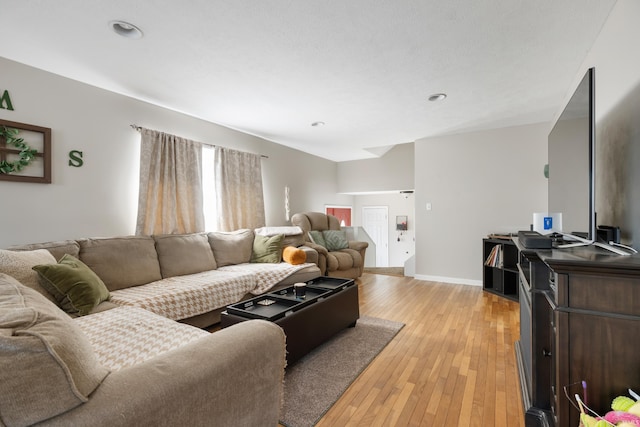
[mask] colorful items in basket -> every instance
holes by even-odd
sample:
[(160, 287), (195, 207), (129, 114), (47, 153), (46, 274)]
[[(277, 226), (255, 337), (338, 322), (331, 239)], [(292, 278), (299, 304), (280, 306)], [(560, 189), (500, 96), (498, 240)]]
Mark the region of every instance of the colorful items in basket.
[(621, 427), (640, 427), (640, 396), (629, 389), (629, 393), (633, 398), (625, 396), (618, 396), (612, 402), (611, 407), (611, 411), (607, 412), (604, 417), (596, 416), (592, 416), (587, 413), (589, 410), (579, 397), (576, 394), (576, 399), (580, 408), (581, 413), (580, 418), (581, 422), (580, 427), (606, 427), (610, 426)]

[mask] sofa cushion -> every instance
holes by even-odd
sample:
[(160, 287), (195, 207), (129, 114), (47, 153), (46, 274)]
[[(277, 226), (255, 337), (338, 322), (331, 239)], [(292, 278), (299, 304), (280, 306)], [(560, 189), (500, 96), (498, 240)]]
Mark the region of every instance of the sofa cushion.
[(300, 235), (286, 236), (285, 234), (285, 236), (282, 243), (283, 247), (290, 246), (297, 247), (301, 246), (305, 244), (304, 236), (305, 235), (301, 234)]
[(251, 260), (252, 263), (279, 263), (282, 259), (282, 242), (284, 238), (284, 235), (267, 236), (255, 235), (253, 245)]
[(98, 363), (87, 339), (71, 318), (35, 290), (23, 286), (10, 276), (0, 273), (0, 367), (0, 415), (2, 423), (13, 426), (30, 425), (65, 412), (87, 401), (89, 396), (110, 372)]
[(100, 277), (110, 291), (145, 284), (162, 278), (160, 268), (153, 238), (144, 236), (129, 236), (125, 237), (83, 239), (79, 241), (80, 247), (80, 259)]
[(293, 265), (297, 265), (302, 264), (306, 262), (307, 254), (304, 249), (297, 248), (290, 246), (288, 246), (283, 249), (282, 259), (286, 262)]
[(352, 267), (357, 268), (363, 267), (364, 263), (364, 260), (360, 252), (356, 250), (349, 248), (345, 249), (338, 251), (349, 254), (352, 260)]
[(15, 246), (10, 247), (9, 250), (22, 251), (30, 251), (40, 249), (46, 249), (53, 255), (56, 260), (60, 260), (65, 254), (69, 254), (77, 258), (79, 257), (79, 252), (80, 248), (78, 243), (74, 240), (64, 240), (60, 241), (56, 241)]
[[(110, 301), (122, 306), (133, 306), (142, 308), (173, 320), (180, 320), (199, 315), (240, 301), (242, 297), (256, 288), (256, 275), (245, 269), (238, 271), (222, 271), (218, 269), (182, 276), (175, 276), (140, 286), (117, 290), (112, 292)], [(271, 264), (243, 264), (247, 265), (273, 265)]]
[(56, 260), (52, 254), (45, 249), (41, 249), (28, 251), (17, 251), (0, 249), (0, 273), (5, 273), (17, 279), (20, 283), (41, 293), (51, 301), (55, 303), (55, 298), (46, 289), (42, 287), (39, 281), (38, 273), (32, 269), (35, 265), (44, 264), (55, 264)]
[(362, 257), (359, 252), (351, 249), (341, 249), (343, 250), (329, 252), (327, 256), (328, 271), (341, 271), (362, 267), (363, 262)]
[(314, 243), (318, 245), (322, 246), (326, 248), (326, 243), (322, 231), (314, 230), (312, 230), (308, 232), (310, 240)]
[(87, 315), (99, 304), (109, 298), (109, 292), (102, 280), (80, 260), (66, 253), (57, 264), (36, 265), (32, 268), (40, 274), (42, 286), (53, 295), (59, 306), (69, 314)]
[(103, 365), (114, 371), (142, 363), (154, 357), (180, 347), (190, 342), (211, 335), (204, 330), (171, 320), (167, 318), (137, 307), (119, 307), (114, 309), (75, 319), (74, 323), (81, 328), (91, 343), (98, 361)]
[[(326, 256), (327, 271), (332, 272), (332, 271), (336, 271), (340, 269), (340, 263), (338, 257), (340, 253), (337, 251), (328, 253)], [(346, 258), (342, 261), (347, 261)]]
[(216, 262), (218, 267), (223, 267), (229, 265), (241, 264), (250, 262), (253, 248), (254, 235), (253, 230), (245, 229), (229, 232), (214, 232), (208, 233), (209, 242), (212, 248)]
[[(284, 282), (291, 276), (295, 276), (298, 271), (307, 270), (303, 276), (307, 273), (314, 273), (313, 278), (320, 276), (319, 271), (316, 265), (307, 263), (304, 264), (294, 265), (284, 262), (279, 263), (249, 263), (237, 265), (230, 265), (218, 269), (217, 272), (233, 272), (247, 274), (254, 278), (254, 288), (249, 292), (254, 295), (259, 295), (271, 290), (274, 286), (278, 286)], [(299, 279), (289, 283), (293, 283), (308, 280), (306, 279)]]
[(334, 251), (347, 248), (349, 247), (348, 241), (346, 236), (346, 232), (342, 230), (325, 230), (322, 232), (325, 242), (325, 247), (330, 251)]
[(209, 243), (207, 235), (203, 234), (185, 234), (183, 235), (165, 235), (153, 236), (155, 241), (162, 277), (165, 278), (189, 274), (199, 273), (204, 271), (213, 270), (217, 268), (212, 249)]

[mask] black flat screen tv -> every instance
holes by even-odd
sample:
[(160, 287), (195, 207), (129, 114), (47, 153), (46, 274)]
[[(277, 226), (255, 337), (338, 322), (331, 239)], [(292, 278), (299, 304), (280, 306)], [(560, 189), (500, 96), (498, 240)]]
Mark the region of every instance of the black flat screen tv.
[(562, 213), (562, 233), (581, 237), (588, 242), (597, 241), (595, 200), (595, 69), (590, 67), (577, 87), (569, 101), (554, 125), (548, 137), (548, 157), (549, 165), (548, 188), (548, 213)]

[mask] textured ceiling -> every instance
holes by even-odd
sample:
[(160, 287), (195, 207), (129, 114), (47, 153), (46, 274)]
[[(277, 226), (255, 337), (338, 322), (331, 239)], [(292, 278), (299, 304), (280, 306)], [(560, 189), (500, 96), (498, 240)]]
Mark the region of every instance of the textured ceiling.
[[(142, 1), (120, 0), (0, 0), (2, 23), (0, 56), (239, 130), (328, 159), (342, 161), (375, 157), (391, 146), (430, 136), (553, 120), (570, 90), (580, 67), (616, 0), (385, 0), (235, 0), (152, 0)], [(144, 37), (138, 40), (123, 39), (111, 31), (108, 22), (115, 19), (128, 21), (143, 29)], [(448, 99), (435, 103), (426, 101), (431, 94), (446, 91)], [(311, 127), (315, 121), (324, 121), (326, 126)]]

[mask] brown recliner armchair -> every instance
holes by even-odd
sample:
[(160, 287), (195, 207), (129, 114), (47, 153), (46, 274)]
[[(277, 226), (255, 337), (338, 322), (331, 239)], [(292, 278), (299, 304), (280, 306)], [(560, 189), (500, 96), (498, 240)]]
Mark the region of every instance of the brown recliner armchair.
[[(307, 246), (311, 247), (318, 252), (318, 265), (323, 275), (334, 277), (357, 278), (362, 275), (364, 267), (365, 253), (368, 243), (359, 241), (348, 241), (344, 232), (341, 228), (339, 220), (333, 216), (318, 212), (306, 212), (294, 214), (291, 220), (292, 225), (302, 228)], [(337, 234), (330, 231), (337, 231)], [(330, 233), (322, 233), (326, 231)]]

